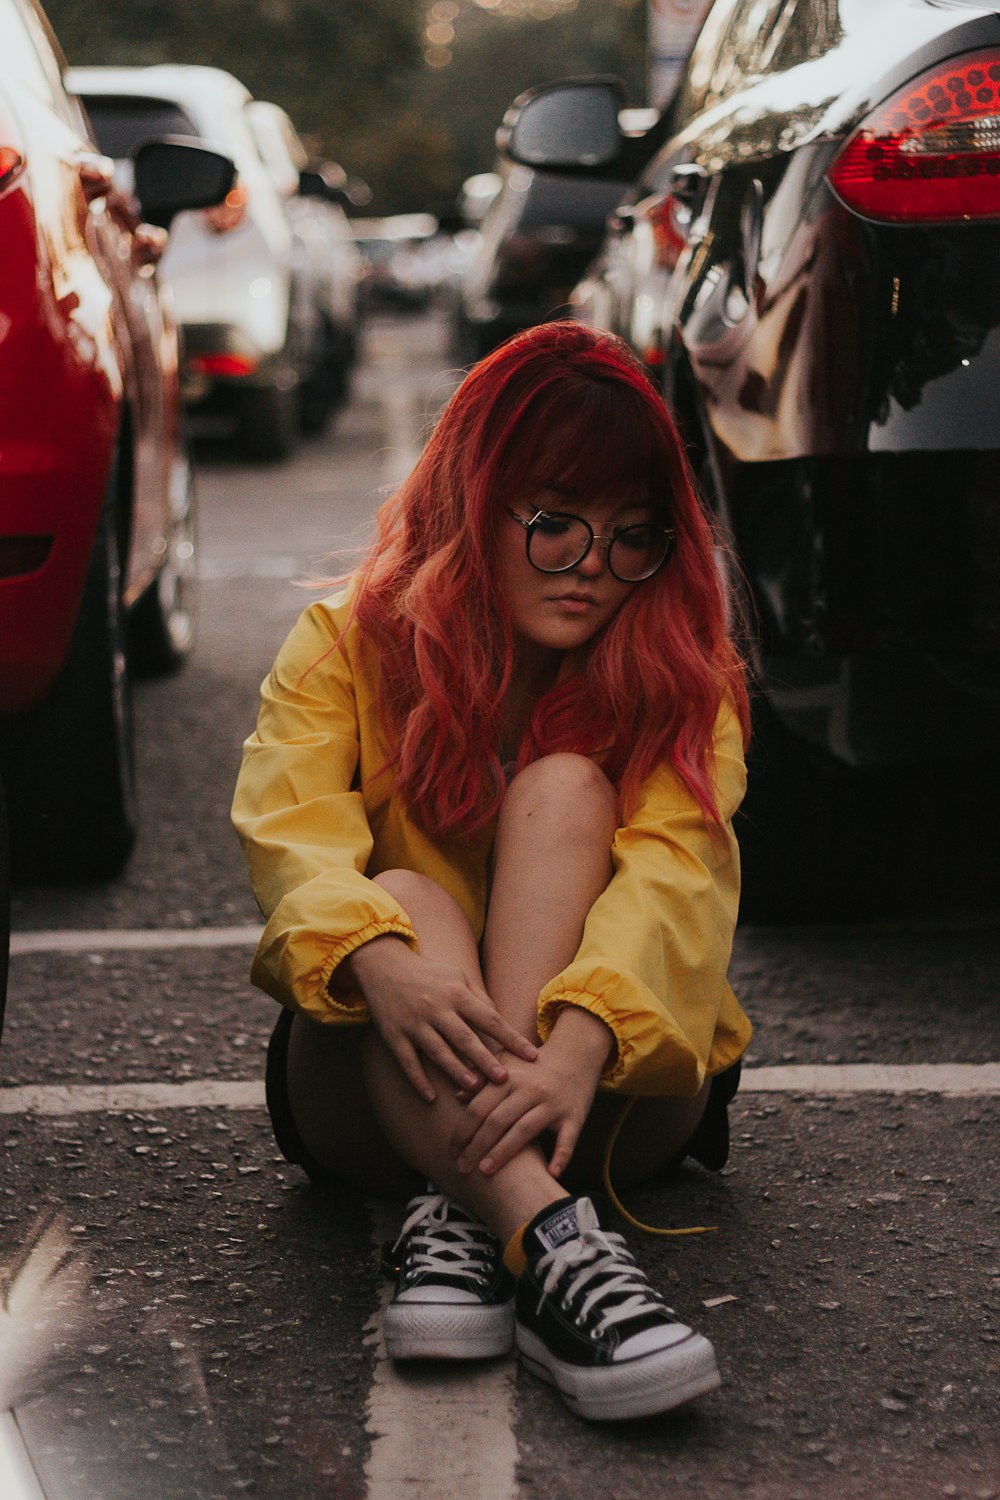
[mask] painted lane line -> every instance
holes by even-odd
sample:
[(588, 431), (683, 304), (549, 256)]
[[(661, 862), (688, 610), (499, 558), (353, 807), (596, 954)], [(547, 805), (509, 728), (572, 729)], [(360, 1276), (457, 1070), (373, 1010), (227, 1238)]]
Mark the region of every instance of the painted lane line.
[(245, 925), (215, 928), (113, 929), (33, 931), (12, 934), (10, 948), (11, 956), (35, 953), (71, 953), (104, 950), (132, 951), (162, 949), (239, 947), (256, 945), (263, 930), (262, 925)]
[(73, 1085), (25, 1086), (0, 1089), (0, 1114), (30, 1114), (34, 1116), (61, 1116), (75, 1114), (136, 1110), (143, 1111), (183, 1108), (222, 1108), (230, 1110), (256, 1110), (265, 1108), (264, 1080), (244, 1081), (194, 1080), (178, 1084), (164, 1083), (124, 1083), (108, 1085)]
[[(763, 1093), (799, 1093), (817, 1095), (877, 1093), (893, 1095), (919, 1093), (958, 1097), (984, 1097), (1000, 1095), (1000, 1063), (975, 1064), (786, 1066), (749, 1068), (744, 1071), (739, 1095)], [(179, 1083), (138, 1082), (103, 1085), (31, 1085), (0, 1088), (0, 1114), (63, 1115), (132, 1109), (151, 1110), (197, 1107), (251, 1110), (265, 1107), (263, 1081), (192, 1080)]]
[(900, 1094), (924, 1092), (952, 1096), (1000, 1095), (1000, 1062), (978, 1064), (924, 1064), (902, 1065), (862, 1064), (764, 1066), (744, 1069), (739, 1092), (801, 1092), (810, 1094), (843, 1093), (855, 1094), (871, 1092)]
[[(367, 1428), (372, 1444), (366, 1467), (366, 1500), (404, 1500), (419, 1493), (434, 1496), (436, 1500), (516, 1500), (518, 1449), (514, 1433), (513, 1384), (515, 1368), (512, 1360), (465, 1364), (439, 1362), (430, 1367), (413, 1364), (394, 1365), (385, 1352), (381, 1320), (394, 1288), (386, 1281), (378, 1309), (366, 1326), (366, 1343), (375, 1348), (375, 1369), (368, 1399)], [(401, 1220), (399, 1210), (369, 1201), (376, 1257), (384, 1240), (394, 1240)]]

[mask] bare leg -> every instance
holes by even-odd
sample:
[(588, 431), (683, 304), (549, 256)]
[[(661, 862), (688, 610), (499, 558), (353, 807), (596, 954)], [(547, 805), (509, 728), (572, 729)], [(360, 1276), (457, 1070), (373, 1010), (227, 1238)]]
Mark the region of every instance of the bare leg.
[[(581, 756), (560, 753), (533, 763), (513, 780), (502, 810), (494, 850), (494, 874), (483, 948), (486, 989), (500, 1011), (533, 1038), (537, 996), (546, 983), (571, 962), (580, 945), (586, 915), (611, 878), (610, 850), (619, 815), (616, 792), (598, 767)], [(674, 1158), (694, 1132), (704, 1112), (710, 1086), (706, 1084), (695, 1098), (642, 1098), (631, 1111), (614, 1149), (614, 1181), (624, 1187), (643, 1181)], [(575, 1191), (600, 1183), (605, 1144), (622, 1108), (622, 1098), (599, 1093), (564, 1181)]]

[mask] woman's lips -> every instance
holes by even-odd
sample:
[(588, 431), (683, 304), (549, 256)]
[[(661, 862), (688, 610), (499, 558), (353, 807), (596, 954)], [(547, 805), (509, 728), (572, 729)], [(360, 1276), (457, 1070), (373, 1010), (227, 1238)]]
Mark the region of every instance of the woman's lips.
[(552, 601), (564, 612), (575, 615), (583, 615), (593, 611), (598, 607), (598, 601), (591, 596), (580, 594), (567, 594), (560, 596), (555, 596)]

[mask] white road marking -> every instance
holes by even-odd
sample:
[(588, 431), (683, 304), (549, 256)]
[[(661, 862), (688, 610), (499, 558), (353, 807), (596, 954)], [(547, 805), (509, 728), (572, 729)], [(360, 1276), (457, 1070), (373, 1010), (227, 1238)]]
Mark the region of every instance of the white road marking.
[(746, 1068), (742, 1076), (740, 1092), (800, 1092), (812, 1094), (839, 1093), (856, 1094), (870, 1092), (897, 1094), (921, 1092), (958, 1096), (1000, 1095), (1000, 1063), (977, 1064), (924, 1064), (902, 1065), (863, 1064), (825, 1065), (792, 1065)]
[[(382, 1314), (392, 1294), (392, 1284), (386, 1281), (379, 1308), (366, 1326), (366, 1342), (376, 1348), (376, 1363), (368, 1401), (367, 1429), (373, 1444), (365, 1467), (367, 1500), (398, 1500), (420, 1492), (442, 1500), (516, 1500), (518, 1448), (513, 1429), (513, 1360), (469, 1365), (394, 1365), (387, 1357), (382, 1336)], [(399, 1212), (370, 1202), (376, 1255), (385, 1239), (394, 1239), (399, 1227)]]
[(230, 947), (256, 945), (263, 929), (260, 925), (247, 925), (229, 927), (178, 929), (118, 929), (31, 931), (11, 934), (11, 956), (42, 952), (67, 953), (107, 950), (133, 951), (139, 950)]
[(59, 1116), (84, 1113), (158, 1110), (191, 1107), (214, 1107), (232, 1110), (263, 1109), (265, 1105), (264, 1080), (244, 1081), (193, 1080), (185, 1083), (123, 1083), (107, 1085), (63, 1085), (25, 1086), (0, 1089), (0, 1114), (30, 1114), (34, 1116)]
[[(740, 1094), (770, 1093), (839, 1094), (883, 1093), (892, 1094), (924, 1093), (960, 1097), (1000, 1096), (1000, 1063), (973, 1064), (788, 1066), (748, 1068), (743, 1071)], [(172, 1083), (135, 1082), (104, 1085), (31, 1085), (0, 1088), (0, 1114), (64, 1115), (105, 1111), (150, 1110), (196, 1107), (251, 1110), (265, 1107), (263, 1081), (234, 1081), (206, 1079)]]
[(0, 1494), (7, 1500), (46, 1500), (15, 1415), (11, 1410), (0, 1411)]

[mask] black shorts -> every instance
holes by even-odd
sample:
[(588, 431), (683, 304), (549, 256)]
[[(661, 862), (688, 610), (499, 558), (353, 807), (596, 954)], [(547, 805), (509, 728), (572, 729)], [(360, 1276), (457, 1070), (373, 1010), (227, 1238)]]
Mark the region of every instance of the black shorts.
[[(286, 1160), (301, 1167), (316, 1186), (327, 1187), (341, 1186), (340, 1179), (312, 1156), (300, 1136), (292, 1116), (287, 1083), (287, 1059), (293, 1012), (282, 1007), (268, 1045), (265, 1082), (266, 1099), (276, 1143)], [(713, 1077), (705, 1113), (690, 1140), (669, 1166), (677, 1166), (689, 1155), (709, 1170), (718, 1171), (725, 1165), (729, 1154), (728, 1105), (739, 1087), (741, 1064), (738, 1060), (729, 1069)]]

